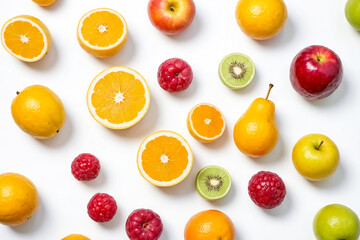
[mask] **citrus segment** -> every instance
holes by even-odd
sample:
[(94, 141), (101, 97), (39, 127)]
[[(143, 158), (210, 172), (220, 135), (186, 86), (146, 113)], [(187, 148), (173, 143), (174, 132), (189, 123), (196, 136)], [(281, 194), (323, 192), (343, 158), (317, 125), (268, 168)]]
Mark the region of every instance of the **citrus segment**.
[(46, 26), (38, 19), (34, 17), (26, 15), (22, 15), (13, 18), (7, 21), (4, 25), (1, 32), (1, 38), (2, 44), (6, 51), (16, 58), (23, 61), (28, 62), (34, 62), (39, 60), (46, 55), (51, 45), (51, 37), (49, 32)]
[(210, 142), (214, 141), (220, 137), (221, 137), (225, 130), (225, 120), (222, 114), (218, 108), (211, 104), (205, 103), (201, 103), (192, 108), (188, 115), (187, 123), (188, 129), (191, 135), (198, 140), (204, 142)]
[(160, 131), (151, 135), (142, 142), (138, 150), (137, 163), (140, 173), (146, 180), (155, 185), (160, 186), (171, 186), (180, 183), (189, 173), (191, 169), (193, 161), (193, 157), (191, 149), (189, 145), (184, 138), (175, 132), (167, 131)]
[(144, 78), (139, 73), (132, 69), (124, 67), (113, 67), (105, 70), (95, 77), (89, 87), (87, 95), (87, 104), (90, 112), (94, 119), (106, 127), (114, 129), (123, 129), (131, 127), (142, 119), (147, 112), (150, 102), (150, 92), (147, 84)]
[(85, 14), (80, 20), (78, 25), (77, 34), (78, 40), (82, 48), (89, 53), (95, 56), (100, 57), (108, 57), (113, 55), (120, 51), (125, 44), (127, 40), (128, 33), (126, 21), (121, 14), (111, 9), (101, 8), (90, 11)]

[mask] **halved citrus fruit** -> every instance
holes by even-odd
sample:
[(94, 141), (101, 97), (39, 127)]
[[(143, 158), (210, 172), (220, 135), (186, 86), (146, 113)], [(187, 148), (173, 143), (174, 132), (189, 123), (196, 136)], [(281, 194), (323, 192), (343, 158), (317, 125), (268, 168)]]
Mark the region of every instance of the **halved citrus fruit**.
[(177, 133), (169, 131), (160, 131), (155, 133), (154, 133), (145, 139), (140, 145), (137, 156), (137, 165), (141, 175), (149, 182), (157, 186), (164, 187), (172, 186), (177, 184), (184, 180), (189, 173), (192, 167), (193, 159), (192, 151), (189, 145), (185, 139)]
[(187, 120), (187, 126), (190, 133), (193, 137), (199, 141), (204, 142), (212, 142), (216, 140), (222, 136), (225, 130), (226, 125), (225, 120), (223, 115), (217, 107), (211, 104), (207, 103), (200, 103), (191, 109), (188, 115)]
[(77, 37), (81, 47), (86, 51), (91, 54), (97, 57), (107, 57), (112, 56), (119, 52), (123, 47), (127, 41), (128, 31), (126, 22), (123, 16), (119, 13), (114, 10), (105, 8), (98, 8), (100, 9), (95, 9), (85, 14), (80, 20), (77, 29)]
[(23, 61), (28, 62), (34, 62), (39, 60), (46, 55), (50, 48), (51, 44), (51, 37), (49, 31), (45, 25), (38, 19), (34, 17), (27, 15), (21, 15), (11, 19), (6, 22), (2, 28), (1, 35), (1, 40), (2, 44), (6, 51), (16, 58)]
[(87, 103), (89, 111), (95, 120), (104, 126), (113, 129), (125, 129), (134, 125), (142, 119), (147, 112), (150, 102), (150, 92), (147, 83), (143, 77), (136, 71), (126, 67), (118, 66), (106, 69), (95, 77), (90, 84), (87, 94)]

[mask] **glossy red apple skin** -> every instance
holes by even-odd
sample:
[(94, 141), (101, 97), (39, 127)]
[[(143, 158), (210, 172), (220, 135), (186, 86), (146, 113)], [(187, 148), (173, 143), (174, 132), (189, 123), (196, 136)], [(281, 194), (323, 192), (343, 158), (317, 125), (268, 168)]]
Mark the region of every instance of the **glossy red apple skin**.
[(185, 30), (192, 22), (194, 18), (196, 10), (193, 0), (150, 0), (148, 4), (148, 12), (149, 18), (154, 27), (160, 31), (168, 35), (175, 35), (179, 34)]
[(307, 100), (315, 100), (325, 98), (334, 92), (338, 87), (342, 81), (343, 73), (342, 62), (336, 53), (326, 47), (317, 45), (312, 45), (300, 51), (293, 60), (290, 69), (290, 80), (294, 89)]

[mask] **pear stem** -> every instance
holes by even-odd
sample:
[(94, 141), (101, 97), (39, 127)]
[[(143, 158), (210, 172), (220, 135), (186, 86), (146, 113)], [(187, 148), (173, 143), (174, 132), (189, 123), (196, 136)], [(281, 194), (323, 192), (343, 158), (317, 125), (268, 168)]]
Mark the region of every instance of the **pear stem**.
[(265, 99), (268, 100), (268, 99), (270, 92), (274, 85), (270, 83), (269, 86), (269, 88)]
[(316, 147), (316, 150), (320, 150), (320, 148), (324, 142), (325, 141), (321, 141), (318, 147)]

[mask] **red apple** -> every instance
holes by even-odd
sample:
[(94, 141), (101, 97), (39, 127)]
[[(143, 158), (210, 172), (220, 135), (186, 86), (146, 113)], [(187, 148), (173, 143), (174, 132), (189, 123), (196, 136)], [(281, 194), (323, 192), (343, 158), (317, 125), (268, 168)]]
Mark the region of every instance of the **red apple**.
[(176, 35), (184, 31), (192, 22), (194, 18), (195, 14), (195, 5), (193, 0), (150, 0), (148, 4), (148, 13), (150, 20), (154, 27), (155, 27), (162, 32), (168, 35)]
[(342, 81), (343, 71), (341, 60), (335, 52), (323, 46), (315, 45), (306, 48), (299, 52), (295, 57), (292, 62), (290, 70), (290, 77), (291, 83), (294, 89), (307, 100), (315, 100), (325, 98), (334, 92), (338, 87)]

